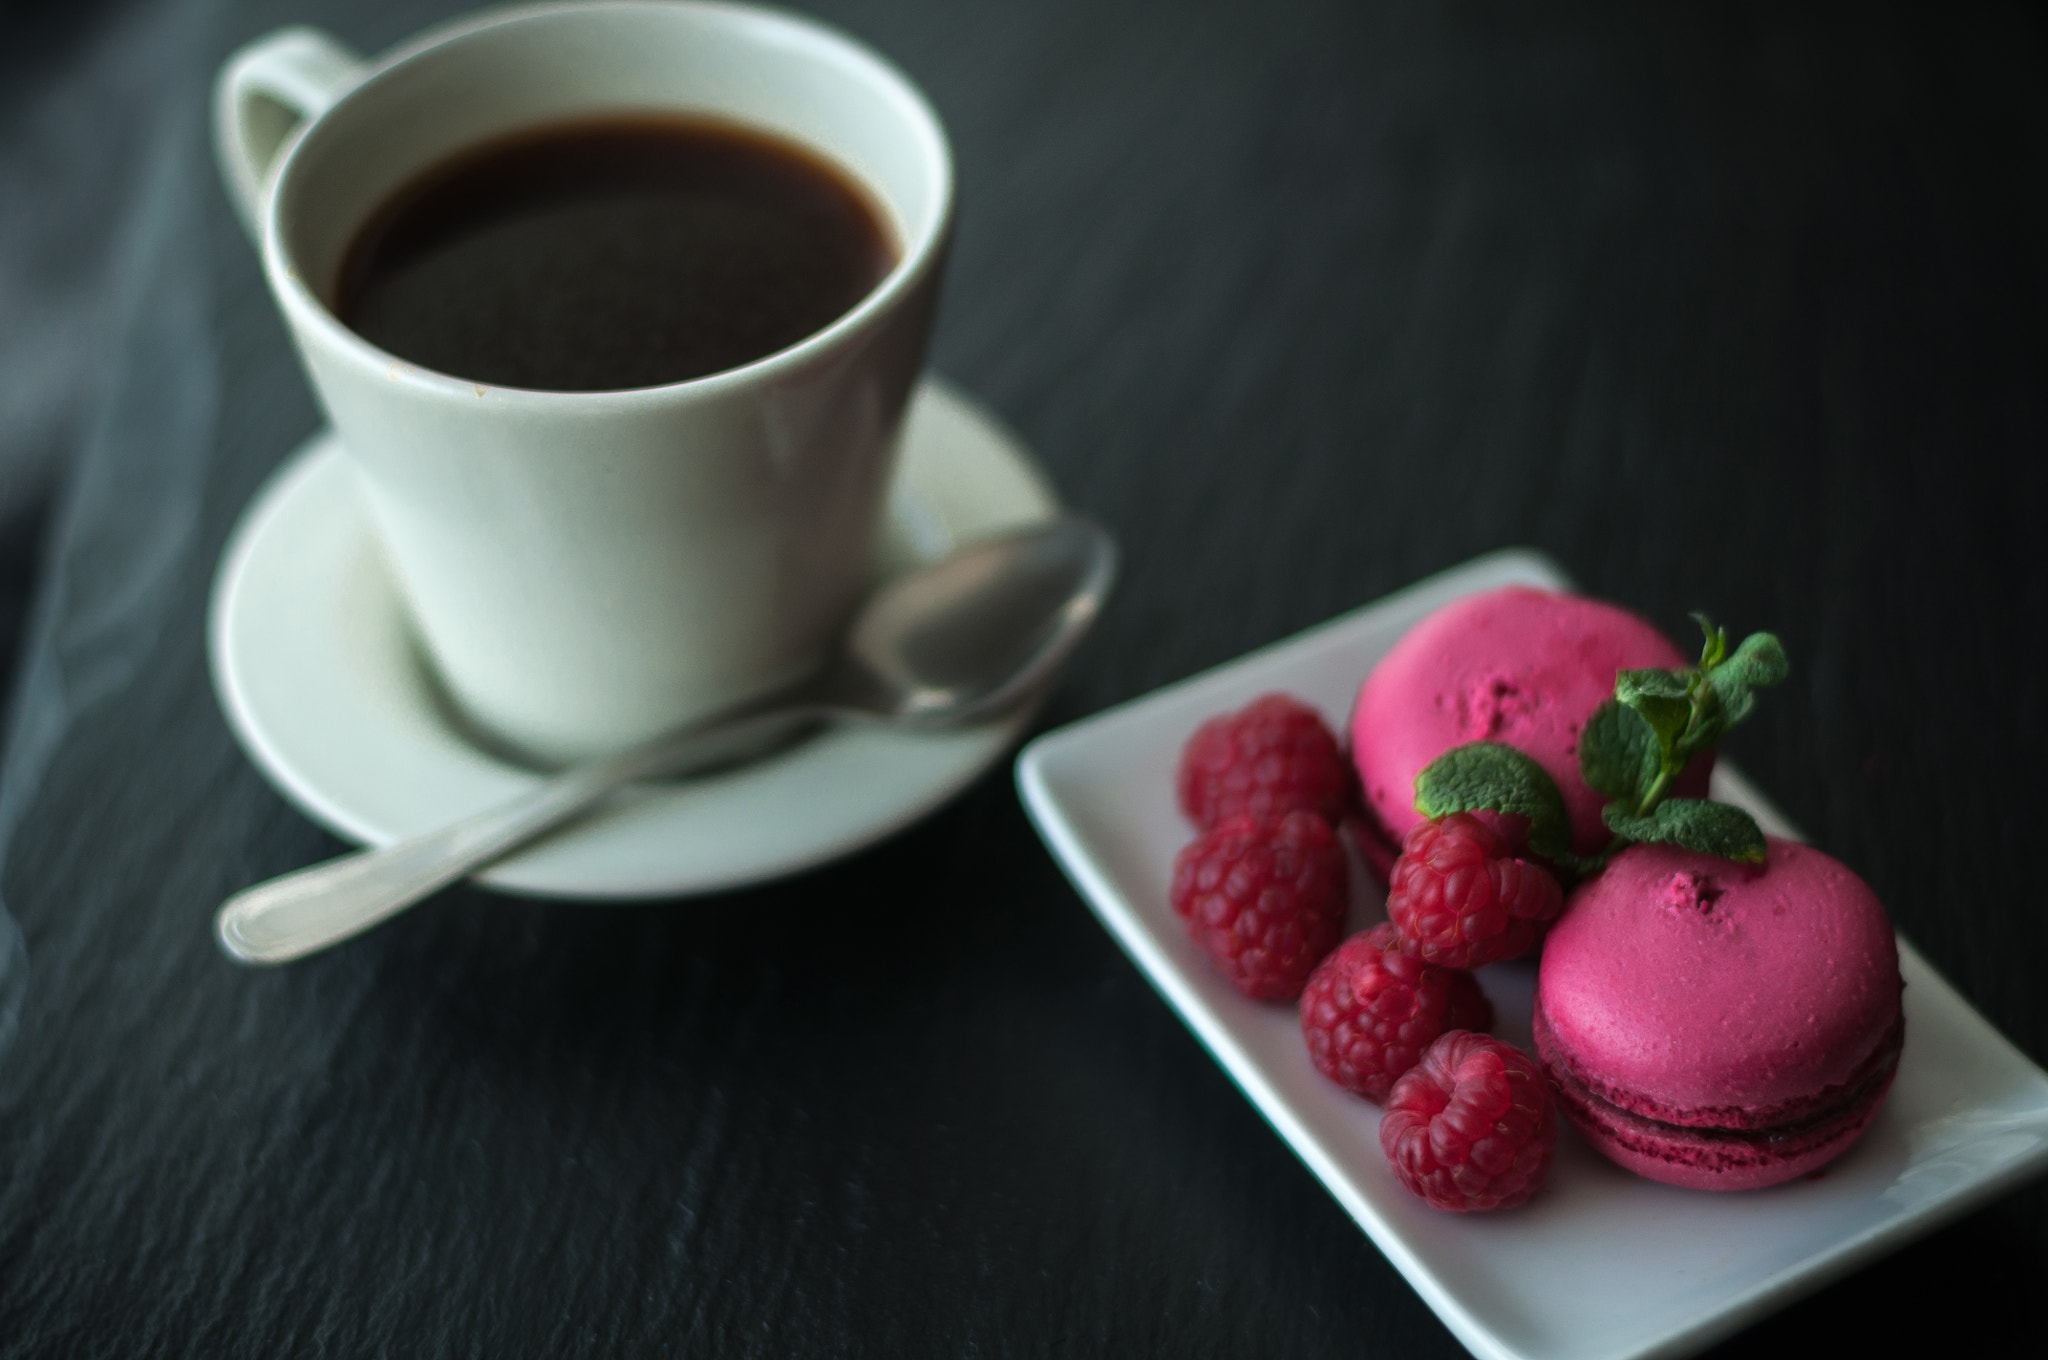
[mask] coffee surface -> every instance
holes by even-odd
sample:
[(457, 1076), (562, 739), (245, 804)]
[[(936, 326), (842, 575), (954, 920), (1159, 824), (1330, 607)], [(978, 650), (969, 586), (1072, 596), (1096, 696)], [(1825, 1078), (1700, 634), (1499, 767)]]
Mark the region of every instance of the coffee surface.
[(772, 135), (713, 120), (650, 115), (565, 122), (480, 144), (427, 170), (393, 194), (363, 225), (345, 255), (337, 287), (337, 312), (355, 332), (402, 359), (455, 377), (503, 386), (558, 391), (619, 390), (678, 382), (741, 366), (776, 352), (827, 326), (858, 303), (896, 262), (893, 236), (863, 190), (818, 156)]

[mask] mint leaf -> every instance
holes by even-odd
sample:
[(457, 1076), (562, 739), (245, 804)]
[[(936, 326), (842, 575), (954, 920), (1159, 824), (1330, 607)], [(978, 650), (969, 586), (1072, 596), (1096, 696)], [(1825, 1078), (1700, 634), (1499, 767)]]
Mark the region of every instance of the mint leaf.
[(1579, 735), (1578, 751), (1581, 773), (1589, 785), (1608, 798), (1624, 803), (1630, 809), (1636, 808), (1659, 772), (1662, 754), (1656, 733), (1637, 711), (1610, 699), (1598, 707)]
[(1743, 862), (1762, 863), (1767, 849), (1763, 834), (1750, 814), (1730, 805), (1699, 799), (1667, 799), (1645, 816), (1632, 816), (1617, 804), (1611, 804), (1602, 811), (1605, 822), (1617, 835), (1632, 841), (1666, 843)]
[(1638, 713), (1654, 732), (1658, 741), (1667, 749), (1673, 747), (1692, 719), (1694, 710), (1687, 677), (1663, 670), (1623, 670), (1616, 675), (1615, 700)]
[(1632, 707), (1631, 696), (1647, 696), (1684, 700), (1689, 692), (1689, 682), (1686, 673), (1654, 669), (1625, 669), (1617, 672), (1615, 698)]
[(1721, 689), (1735, 683), (1745, 687), (1767, 688), (1782, 683), (1789, 674), (1789, 661), (1780, 641), (1771, 633), (1755, 633), (1747, 637), (1726, 661), (1707, 667), (1709, 680)]
[[(1723, 729), (1737, 725), (1745, 719), (1754, 707), (1755, 697), (1753, 690), (1748, 686), (1739, 682), (1730, 683), (1712, 680), (1710, 676), (1710, 682), (1721, 703)], [(1718, 740), (1718, 731), (1715, 735)]]
[(1417, 774), (1415, 806), (1425, 817), (1436, 818), (1459, 812), (1494, 810), (1524, 816), (1529, 823), (1528, 842), (1531, 852), (1561, 868), (1578, 871), (1587, 863), (1572, 853), (1570, 819), (1555, 781), (1535, 760), (1515, 748), (1496, 742), (1475, 742), (1450, 749)]
[[(1732, 656), (1708, 668), (1705, 674), (1705, 688), (1720, 701), (1721, 720), (1711, 735), (1716, 740), (1723, 729), (1737, 725), (1751, 713), (1755, 702), (1754, 689), (1773, 686), (1782, 682), (1789, 673), (1789, 663), (1780, 642), (1770, 633), (1756, 633), (1745, 639)], [(1703, 741), (1688, 741), (1688, 750), (1698, 750), (1710, 743)]]

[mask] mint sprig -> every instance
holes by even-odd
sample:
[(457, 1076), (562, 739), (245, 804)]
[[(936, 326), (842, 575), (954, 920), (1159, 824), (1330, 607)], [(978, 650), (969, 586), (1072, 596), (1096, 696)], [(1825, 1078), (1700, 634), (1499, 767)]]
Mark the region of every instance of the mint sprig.
[(1615, 696), (1601, 705), (1579, 736), (1580, 771), (1590, 785), (1610, 798), (1602, 818), (1622, 841), (1660, 841), (1747, 862), (1762, 862), (1766, 844), (1752, 817), (1741, 810), (1703, 800), (1666, 800), (1671, 786), (1695, 756), (1717, 744), (1723, 734), (1752, 713), (1756, 690), (1782, 683), (1790, 668), (1779, 639), (1768, 633), (1753, 633), (1730, 653), (1726, 633), (1703, 614), (1693, 614), (1706, 636), (1699, 664), (1679, 671), (1655, 669), (1623, 670), (1617, 675)]
[(1574, 853), (1569, 817), (1555, 781), (1535, 760), (1511, 746), (1486, 740), (1452, 748), (1425, 767), (1416, 778), (1416, 809), (1428, 817), (1492, 809), (1528, 819), (1528, 849), (1570, 877), (1596, 873), (1608, 857), (1631, 842), (1663, 842), (1744, 862), (1762, 862), (1766, 847), (1762, 832), (1748, 812), (1710, 800), (1669, 798), (1669, 790), (1688, 764), (1753, 711), (1756, 690), (1782, 683), (1790, 668), (1781, 644), (1771, 633), (1753, 633), (1731, 652), (1724, 632), (1702, 614), (1694, 614), (1706, 636), (1699, 665), (1681, 670), (1641, 669), (1618, 672), (1614, 696), (1597, 709), (1578, 736), (1580, 770), (1589, 785), (1609, 799), (1602, 818), (1616, 839), (1597, 857)]

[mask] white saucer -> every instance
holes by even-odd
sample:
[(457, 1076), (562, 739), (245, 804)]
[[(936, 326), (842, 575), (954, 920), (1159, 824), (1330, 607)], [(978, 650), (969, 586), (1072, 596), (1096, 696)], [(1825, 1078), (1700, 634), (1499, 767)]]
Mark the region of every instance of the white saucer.
[[(225, 549), (211, 598), (210, 657), (216, 690), (235, 735), (260, 770), (307, 815), (345, 838), (380, 846), (502, 802), (534, 784), (538, 776), (479, 749), (451, 726), (432, 691), (336, 435), (324, 430), (285, 461), (251, 502)], [(751, 765), (692, 782), (634, 787), (580, 823), (476, 876), (495, 888), (538, 897), (625, 899), (707, 893), (793, 873), (865, 847), (936, 809), (1003, 754), (1030, 718), (1021, 710), (992, 723), (944, 734), (835, 729)], [(1019, 441), (954, 389), (928, 381), (912, 401), (878, 571), (893, 571), (998, 529), (1050, 517), (1058, 501)]]

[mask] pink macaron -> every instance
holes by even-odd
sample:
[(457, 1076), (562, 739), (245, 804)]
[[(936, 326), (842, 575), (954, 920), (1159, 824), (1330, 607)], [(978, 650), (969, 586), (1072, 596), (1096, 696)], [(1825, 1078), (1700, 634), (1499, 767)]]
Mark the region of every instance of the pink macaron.
[(1769, 837), (1766, 863), (1757, 867), (1667, 845), (1632, 845), (1574, 891), (1542, 954), (1533, 1020), (1536, 1049), (1567, 1116), (1592, 1145), (1616, 1163), (1651, 1179), (1696, 1189), (1752, 1190), (1808, 1174), (1842, 1153), (1868, 1128), (1893, 1080), (1904, 1034), (1896, 937), (1876, 896), (1852, 871), (1823, 853), (1797, 843)]
[[(1623, 668), (1682, 668), (1690, 663), (1654, 626), (1626, 610), (1588, 598), (1521, 587), (1507, 587), (1457, 600), (1416, 624), (1364, 680), (1349, 727), (1352, 749), (1366, 801), (1383, 831), (1397, 844), (1423, 818), (1413, 807), (1415, 777), (1427, 764), (1452, 747), (1483, 739), (1507, 743), (1535, 759), (1557, 781), (1571, 819), (1575, 851), (1596, 854), (1611, 838), (1600, 817), (1605, 799), (1580, 776), (1577, 754), (1578, 733), (1600, 704), (1613, 695), (1616, 673)], [(1676, 796), (1704, 797), (1713, 756), (1708, 752), (1695, 760), (1673, 787)]]

